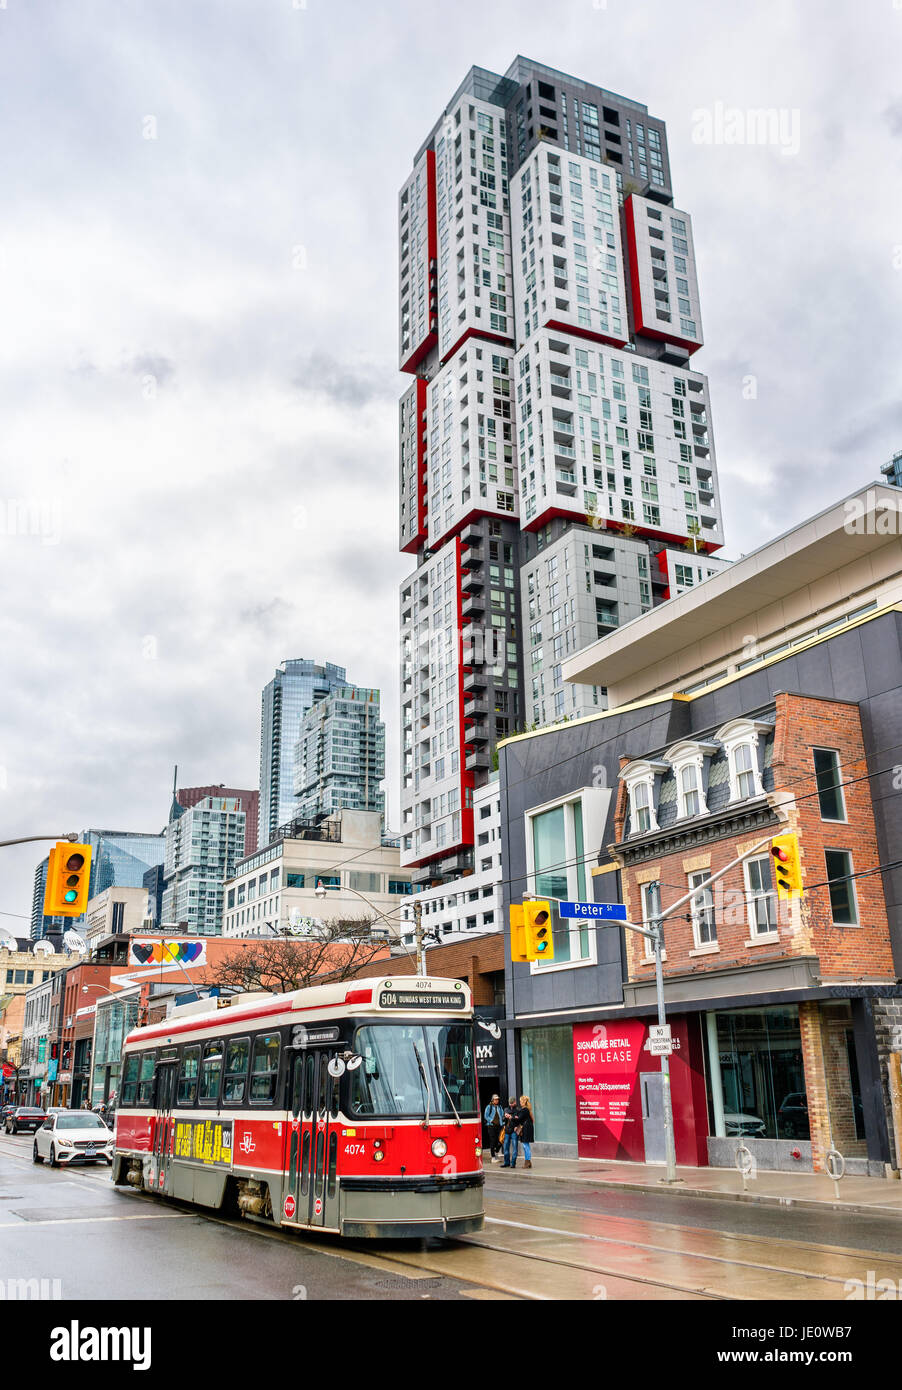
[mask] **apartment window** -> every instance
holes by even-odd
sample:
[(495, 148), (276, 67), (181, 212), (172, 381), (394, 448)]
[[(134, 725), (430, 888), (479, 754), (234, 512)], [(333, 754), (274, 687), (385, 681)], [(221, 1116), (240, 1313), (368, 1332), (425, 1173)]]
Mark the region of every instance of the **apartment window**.
[[(661, 905), (660, 882), (656, 880), (642, 884), (641, 890), (642, 925), (648, 928), (652, 926), (660, 917), (662, 909)], [(645, 959), (654, 959), (654, 945), (651, 939), (643, 936)]]
[(765, 856), (746, 861), (745, 868), (746, 892), (750, 929), (752, 937), (777, 934), (777, 900), (773, 885), (770, 858)]
[(813, 754), (820, 813), (823, 820), (838, 821), (847, 821), (841, 784), (841, 773), (838, 753), (834, 750), (815, 748)]
[(651, 793), (649, 784), (644, 781), (635, 785), (631, 791), (631, 798), (635, 828), (638, 833), (642, 833), (651, 829), (652, 819)]
[(697, 891), (691, 900), (691, 908), (694, 938), (697, 948), (716, 943), (717, 939), (713, 891), (709, 883), (709, 874), (705, 872), (695, 872), (688, 875), (689, 889)]
[(698, 814), (701, 808), (699, 782), (699, 772), (697, 767), (693, 765), (683, 767), (680, 771), (678, 789), (680, 816), (694, 816)]
[(849, 852), (842, 850), (825, 850), (826, 875), (828, 880), (832, 919), (835, 925), (858, 925), (857, 905), (854, 888), (852, 858)]
[(735, 784), (735, 799), (745, 799), (756, 795), (756, 770), (754, 764), (754, 757), (751, 745), (746, 742), (737, 746), (733, 752), (733, 768)]

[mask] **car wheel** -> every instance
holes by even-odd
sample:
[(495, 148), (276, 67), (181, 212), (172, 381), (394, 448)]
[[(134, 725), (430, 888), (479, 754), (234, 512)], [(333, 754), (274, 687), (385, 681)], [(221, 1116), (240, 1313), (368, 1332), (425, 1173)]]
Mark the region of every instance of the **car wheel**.
[(37, 1164), (43, 1164), (44, 1160), (42, 1156), (40, 1155), (36, 1141), (33, 1147), (33, 1162)]
[(51, 1169), (59, 1167), (56, 1155), (55, 1145), (51, 1142), (49, 1160)]
[(18, 1127), (14, 1122), (12, 1128), (9, 1132), (14, 1135), (18, 1135)]

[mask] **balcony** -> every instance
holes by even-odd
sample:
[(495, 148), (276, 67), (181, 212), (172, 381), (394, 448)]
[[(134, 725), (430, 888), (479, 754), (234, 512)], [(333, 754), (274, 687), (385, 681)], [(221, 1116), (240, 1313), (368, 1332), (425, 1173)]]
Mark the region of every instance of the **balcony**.
[(475, 752), (467, 755), (465, 762), (466, 771), (485, 771), (489, 769), (491, 761), (489, 754), (481, 752)]
[(577, 480), (575, 474), (558, 469), (556, 472), (556, 483), (558, 491), (566, 493), (571, 496), (575, 494), (577, 486)]
[(486, 703), (471, 697), (466, 697), (464, 707), (464, 714), (465, 718), (470, 719), (487, 716), (488, 712), (488, 707)]
[(480, 670), (473, 670), (465, 674), (463, 681), (464, 690), (486, 690), (487, 682), (485, 675)]
[(468, 743), (483, 743), (488, 742), (490, 736), (488, 724), (484, 723), (480, 723), (469, 726), (466, 731), (465, 740)]
[(565, 396), (570, 399), (571, 393), (571, 380), (569, 375), (561, 375), (553, 372), (549, 374), (552, 394), (559, 396)]
[(484, 601), (482, 597), (475, 594), (470, 594), (464, 600), (462, 604), (462, 616), (466, 618), (480, 616), (484, 614), (485, 608)]
[(572, 417), (565, 417), (554, 414), (552, 418), (553, 434), (557, 437), (567, 440), (574, 437), (575, 431), (572, 421)]
[(555, 443), (554, 448), (554, 452), (555, 456), (568, 460), (575, 460), (576, 456), (576, 452), (574, 448), (566, 445)]
[(478, 570), (475, 569), (462, 572), (461, 579), (461, 589), (465, 592), (469, 592), (484, 589), (484, 581), (481, 574)]

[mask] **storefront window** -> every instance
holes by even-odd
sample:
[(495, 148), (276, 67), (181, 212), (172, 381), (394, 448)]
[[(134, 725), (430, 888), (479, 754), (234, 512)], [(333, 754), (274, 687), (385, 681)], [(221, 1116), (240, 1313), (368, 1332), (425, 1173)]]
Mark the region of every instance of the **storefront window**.
[(721, 1137), (793, 1140), (810, 1138), (805, 1075), (797, 1006), (739, 1010), (708, 1015), (708, 1042), (711, 1098), (716, 1134)]
[(522, 1089), (530, 1098), (536, 1121), (536, 1138), (539, 1142), (577, 1144), (575, 1087), (573, 1053), (573, 1030), (570, 1025), (546, 1028), (524, 1030), (520, 1033)]

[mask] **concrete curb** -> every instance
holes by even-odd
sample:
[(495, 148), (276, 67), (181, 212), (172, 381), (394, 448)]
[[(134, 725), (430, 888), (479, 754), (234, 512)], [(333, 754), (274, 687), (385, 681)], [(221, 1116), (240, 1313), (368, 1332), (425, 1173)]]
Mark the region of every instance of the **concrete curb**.
[(533, 1169), (532, 1176), (550, 1181), (608, 1188), (616, 1190), (661, 1194), (667, 1192), (677, 1195), (712, 1200), (721, 1200), (818, 1210), (833, 1210), (859, 1215), (868, 1214), (889, 1215), (902, 1219), (902, 1209), (877, 1204), (847, 1203), (833, 1199), (821, 1199), (762, 1193), (718, 1191), (698, 1188), (680, 1184), (670, 1188), (661, 1183), (626, 1182), (596, 1177), (555, 1174)]

